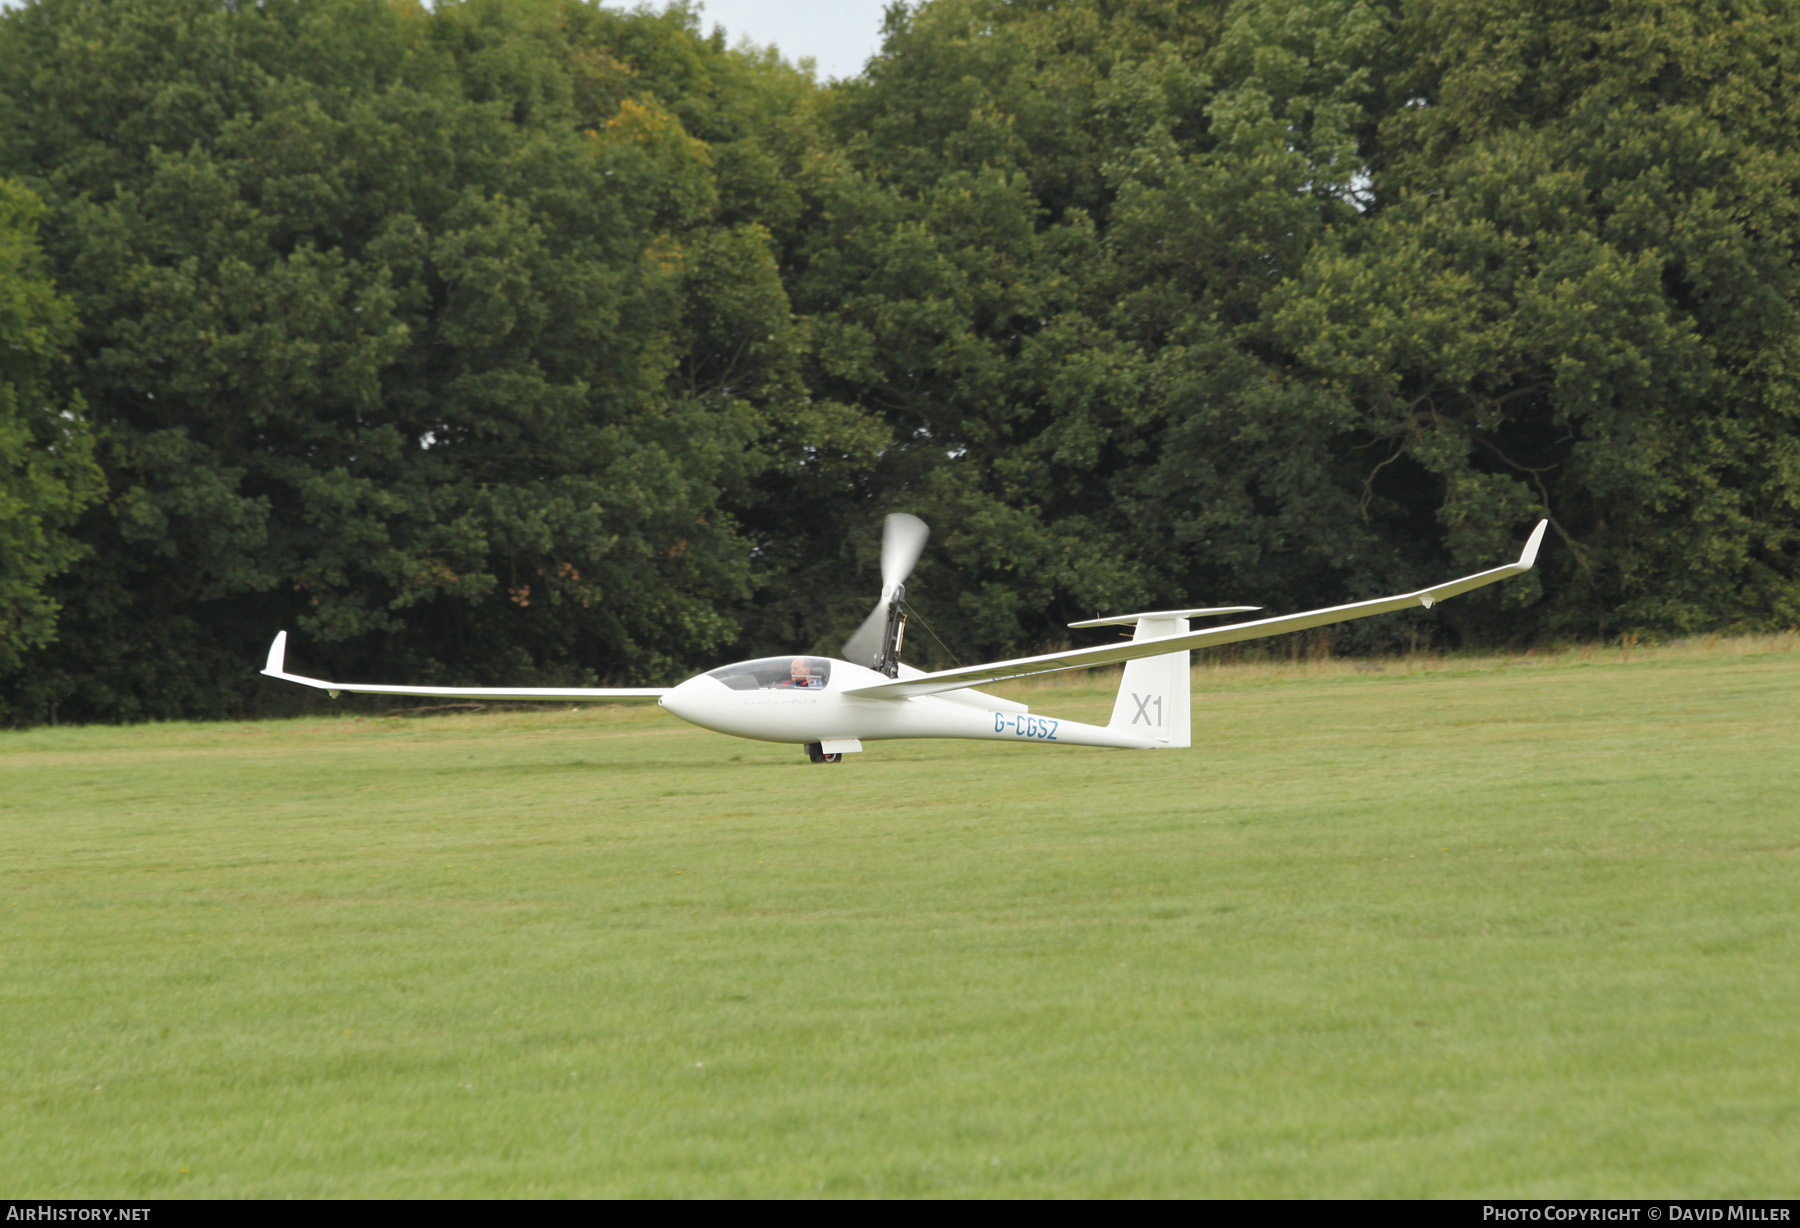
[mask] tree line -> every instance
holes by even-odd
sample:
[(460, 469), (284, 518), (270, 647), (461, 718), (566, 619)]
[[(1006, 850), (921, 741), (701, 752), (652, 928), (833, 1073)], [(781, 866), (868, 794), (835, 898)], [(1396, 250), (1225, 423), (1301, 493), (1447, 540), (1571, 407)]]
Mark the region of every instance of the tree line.
[(1057, 643), (1074, 618), (1171, 604), (1258, 603), (1277, 610), (1372, 596), (1494, 564), (1540, 515), (1555, 525), (1538, 573), (1485, 594), (1342, 632), (1358, 649), (1787, 626), (1800, 618), (1800, 330), (1795, 327), (1800, 11), (1786, 3), (1643, 0), (933, 0), (890, 8), (881, 49), (857, 78), (822, 83), (772, 50), (730, 45), (686, 6), (624, 12), (568, 0), (34, 0), (0, 15), (0, 721), (206, 717), (289, 710), (307, 699), (262, 684), (254, 672), (275, 629), (295, 631), (295, 664), (320, 673), (477, 684), (665, 682), (726, 657), (836, 646), (873, 603), (880, 516), (909, 509), (935, 528), (910, 596), (946, 647), (914, 631), (912, 656), (973, 659)]

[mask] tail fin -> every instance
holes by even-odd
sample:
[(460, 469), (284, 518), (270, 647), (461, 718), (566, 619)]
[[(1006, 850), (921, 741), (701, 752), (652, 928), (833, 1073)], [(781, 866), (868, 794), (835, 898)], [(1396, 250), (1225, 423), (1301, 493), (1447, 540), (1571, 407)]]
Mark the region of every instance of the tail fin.
[[(1190, 701), (1190, 652), (1180, 651), (1127, 662), (1109, 728), (1149, 736), (1167, 748), (1185, 748), (1191, 746)], [(1187, 633), (1190, 629), (1188, 618), (1168, 614), (1138, 615), (1133, 641)]]

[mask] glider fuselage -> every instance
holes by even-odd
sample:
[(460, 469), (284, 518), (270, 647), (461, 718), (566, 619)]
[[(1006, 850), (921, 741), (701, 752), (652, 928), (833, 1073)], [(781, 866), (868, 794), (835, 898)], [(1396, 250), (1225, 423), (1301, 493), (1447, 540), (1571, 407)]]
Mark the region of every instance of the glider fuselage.
[[(1030, 713), (1025, 706), (969, 689), (900, 700), (862, 698), (844, 693), (845, 689), (887, 682), (884, 674), (840, 659), (811, 657), (740, 662), (691, 678), (668, 691), (658, 701), (661, 707), (689, 723), (721, 733), (758, 740), (799, 744), (913, 738), (957, 738), (1142, 749), (1158, 745), (1153, 737)], [(791, 659), (809, 661), (809, 672), (799, 680), (786, 673)]]

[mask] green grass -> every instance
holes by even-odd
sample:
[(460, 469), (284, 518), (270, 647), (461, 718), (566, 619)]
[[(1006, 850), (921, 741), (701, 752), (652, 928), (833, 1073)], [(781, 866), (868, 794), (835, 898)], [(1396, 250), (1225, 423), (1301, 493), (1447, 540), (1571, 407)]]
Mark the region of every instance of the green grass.
[[(6, 1196), (716, 1195), (1790, 1196), (1800, 1163), (1800, 838), (1795, 819), (1800, 656), (1790, 638), (1663, 650), (1390, 664), (1213, 665), (1196, 670), (1195, 750), (1160, 753), (932, 742), (877, 744), (838, 768), (806, 765), (798, 749), (736, 741), (686, 727), (654, 709), (41, 730), (0, 735), (0, 1188)], [(1014, 691), (1042, 711), (1104, 721), (1113, 682)]]

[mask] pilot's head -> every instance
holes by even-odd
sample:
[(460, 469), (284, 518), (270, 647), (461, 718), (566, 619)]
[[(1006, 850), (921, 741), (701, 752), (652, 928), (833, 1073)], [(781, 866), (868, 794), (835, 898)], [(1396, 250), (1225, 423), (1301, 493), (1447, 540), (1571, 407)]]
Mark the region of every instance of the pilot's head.
[(792, 660), (791, 669), (791, 678), (795, 681), (804, 681), (811, 679), (811, 670), (807, 659), (803, 657), (798, 657)]

